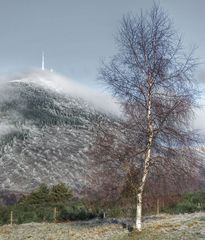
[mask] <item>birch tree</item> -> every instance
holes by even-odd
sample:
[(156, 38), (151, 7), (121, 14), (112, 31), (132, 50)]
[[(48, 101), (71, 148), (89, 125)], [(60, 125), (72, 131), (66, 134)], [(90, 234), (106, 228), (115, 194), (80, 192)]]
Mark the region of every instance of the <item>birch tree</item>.
[[(197, 65), (192, 53), (187, 55), (184, 51), (182, 41), (174, 29), (172, 23), (167, 15), (156, 3), (151, 10), (136, 16), (129, 14), (123, 18), (121, 24), (116, 40), (117, 40), (118, 52), (109, 63), (103, 65), (100, 71), (100, 77), (119, 100), (123, 107), (124, 118), (126, 122), (121, 128), (122, 136), (126, 136), (126, 143), (120, 147), (114, 148), (119, 150), (120, 156), (114, 151), (109, 150), (113, 157), (122, 160), (122, 155), (126, 163), (131, 163), (129, 169), (139, 169), (138, 173), (137, 182), (133, 182), (133, 186), (135, 186), (137, 198), (136, 215), (136, 227), (140, 232), (142, 228), (142, 213), (143, 193), (149, 176), (166, 173), (169, 178), (169, 171), (180, 176), (183, 170), (185, 177), (190, 168), (190, 163), (196, 158), (193, 154), (193, 148), (196, 138), (196, 134), (192, 132), (191, 124), (194, 109), (198, 95), (194, 81), (194, 70)], [(112, 145), (106, 147), (111, 149)], [(102, 140), (100, 144), (104, 144)]]

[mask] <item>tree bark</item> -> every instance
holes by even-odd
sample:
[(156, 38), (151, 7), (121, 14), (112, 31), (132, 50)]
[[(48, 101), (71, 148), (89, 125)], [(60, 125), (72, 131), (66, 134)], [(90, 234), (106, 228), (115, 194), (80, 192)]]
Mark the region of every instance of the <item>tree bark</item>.
[(148, 96), (147, 115), (147, 123), (148, 135), (147, 150), (145, 156), (144, 162), (144, 166), (141, 183), (138, 189), (137, 198), (137, 202), (136, 221), (136, 229), (139, 231), (143, 230), (142, 229), (142, 208), (143, 194), (144, 188), (146, 181), (149, 169), (150, 162), (151, 158), (151, 152), (153, 140), (154, 132), (153, 132), (152, 113), (152, 81), (149, 77), (148, 79), (148, 87), (149, 85)]

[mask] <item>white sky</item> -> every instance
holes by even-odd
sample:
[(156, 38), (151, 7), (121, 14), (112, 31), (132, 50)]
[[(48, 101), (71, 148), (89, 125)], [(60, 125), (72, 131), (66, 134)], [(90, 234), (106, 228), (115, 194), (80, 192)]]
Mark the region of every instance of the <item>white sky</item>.
[[(44, 49), (46, 57), (46, 66), (85, 84), (95, 84), (99, 60), (113, 55), (115, 51), (114, 36), (116, 32), (123, 14), (131, 11), (138, 14), (141, 9), (149, 9), (153, 4), (153, 0), (51, 0), (0, 0), (0, 73), (23, 70), (32, 67), (38, 67), (41, 63), (41, 53)], [(205, 21), (205, 13), (204, 15), (205, 4), (205, 0), (159, 0), (162, 6), (172, 19), (178, 32), (182, 34), (186, 46), (189, 47), (194, 44), (198, 46), (197, 56), (205, 63), (205, 31), (203, 31), (203, 24)], [(204, 70), (204, 64), (199, 68)]]

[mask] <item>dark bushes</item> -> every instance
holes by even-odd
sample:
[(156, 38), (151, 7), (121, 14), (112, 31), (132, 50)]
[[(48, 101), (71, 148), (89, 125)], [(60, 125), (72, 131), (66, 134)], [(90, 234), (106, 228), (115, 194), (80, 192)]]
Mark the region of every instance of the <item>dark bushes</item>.
[(80, 200), (73, 197), (71, 190), (61, 183), (50, 188), (44, 184), (41, 185), (35, 190), (30, 194), (21, 198), (17, 204), (10, 207), (0, 207), (0, 224), (9, 224), (11, 211), (13, 212), (13, 222), (17, 224), (32, 222), (40, 222), (44, 221), (48, 222), (57, 221), (59, 222), (66, 221), (87, 220), (96, 217), (98, 215), (86, 207), (84, 203)]
[(178, 203), (174, 205), (167, 209), (164, 210), (167, 212), (179, 214), (177, 213), (190, 213), (202, 210), (205, 210), (205, 190), (201, 190), (201, 191), (189, 193), (184, 194), (181, 201)]

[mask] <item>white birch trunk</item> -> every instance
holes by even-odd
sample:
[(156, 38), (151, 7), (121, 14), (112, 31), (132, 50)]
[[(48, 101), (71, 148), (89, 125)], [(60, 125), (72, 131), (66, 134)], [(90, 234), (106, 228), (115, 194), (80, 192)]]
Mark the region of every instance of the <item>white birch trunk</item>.
[(136, 229), (139, 231), (143, 230), (142, 229), (142, 193), (138, 193), (137, 196), (137, 203), (136, 218)]
[(149, 84), (148, 99), (147, 117), (147, 121), (148, 137), (147, 150), (145, 154), (144, 165), (143, 173), (140, 186), (139, 185), (137, 196), (137, 201), (136, 220), (136, 229), (139, 231), (143, 230), (142, 229), (142, 200), (144, 188), (148, 173), (149, 169), (150, 162), (151, 158), (151, 151), (153, 140), (153, 136), (154, 136), (152, 119), (151, 112), (152, 104), (152, 100), (151, 91), (152, 83), (150, 80)]
[[(151, 145), (147, 152), (147, 155), (145, 159), (145, 162), (143, 174), (141, 184), (138, 190), (137, 199), (137, 203), (136, 220), (136, 229), (139, 231), (143, 230), (142, 229), (142, 198), (144, 187), (148, 173), (150, 161), (151, 153)], [(153, 138), (153, 135), (151, 135), (151, 142)]]

